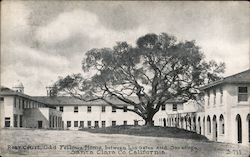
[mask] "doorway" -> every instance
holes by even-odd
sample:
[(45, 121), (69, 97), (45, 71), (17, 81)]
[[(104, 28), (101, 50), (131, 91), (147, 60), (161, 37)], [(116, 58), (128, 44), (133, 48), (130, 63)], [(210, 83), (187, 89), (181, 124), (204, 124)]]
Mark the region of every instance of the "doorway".
[(166, 127), (166, 119), (165, 118), (163, 119), (164, 127)]
[(217, 126), (217, 122), (216, 117), (214, 114), (213, 121), (213, 140), (216, 141), (217, 141), (218, 134), (217, 129), (218, 131)]
[(38, 127), (39, 129), (42, 128), (42, 121), (38, 121)]
[(242, 143), (242, 123), (240, 115), (239, 114), (236, 116), (237, 128), (237, 139), (238, 143)]

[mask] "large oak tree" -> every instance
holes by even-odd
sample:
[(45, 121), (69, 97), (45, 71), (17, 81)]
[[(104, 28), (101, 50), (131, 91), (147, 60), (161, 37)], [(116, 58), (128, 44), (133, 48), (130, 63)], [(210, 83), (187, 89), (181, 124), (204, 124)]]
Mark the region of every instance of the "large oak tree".
[[(56, 83), (55, 90), (69, 94), (84, 101), (90, 101), (101, 100), (114, 107), (120, 109), (124, 108), (110, 101), (111, 97), (119, 100), (127, 104), (134, 106), (134, 108), (128, 108), (128, 110), (137, 114), (144, 119), (146, 125), (152, 125), (154, 116), (163, 104), (166, 104), (169, 99), (176, 99), (186, 101), (191, 99), (196, 100), (200, 92), (199, 87), (211, 81), (217, 80), (224, 71), (225, 67), (225, 63), (217, 63), (214, 61), (206, 61), (204, 55), (194, 41), (177, 41), (176, 37), (163, 33), (159, 35), (153, 34), (147, 34), (137, 39), (136, 46), (132, 46), (125, 42), (119, 42), (112, 48), (92, 49), (85, 53), (85, 56), (82, 62), (83, 75), (79, 74), (68, 75), (67, 77), (59, 79)], [(137, 101), (133, 98), (136, 97)]]

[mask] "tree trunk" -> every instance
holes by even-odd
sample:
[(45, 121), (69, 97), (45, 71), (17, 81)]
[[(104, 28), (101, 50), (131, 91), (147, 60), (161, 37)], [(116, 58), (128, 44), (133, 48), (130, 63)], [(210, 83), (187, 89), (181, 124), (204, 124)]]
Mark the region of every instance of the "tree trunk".
[(147, 115), (149, 116), (143, 120), (145, 120), (145, 126), (154, 126), (153, 118), (154, 114), (150, 114), (151, 115)]

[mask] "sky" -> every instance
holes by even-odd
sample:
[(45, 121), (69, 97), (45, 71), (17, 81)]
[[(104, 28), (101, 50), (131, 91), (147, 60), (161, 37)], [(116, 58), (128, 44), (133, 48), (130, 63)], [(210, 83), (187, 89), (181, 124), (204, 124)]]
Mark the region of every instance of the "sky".
[(179, 41), (191, 40), (195, 40), (197, 44), (205, 55), (207, 60), (213, 59), (219, 62), (225, 62), (226, 66), (225, 76), (240, 72), (249, 68), (250, 64), (249, 45), (250, 32), (249, 27), (250, 19), (249, 6), (249, 2), (200, 2), (142, 1), (110, 1), (106, 2), (102, 1), (95, 2), (87, 1), (1, 1), (1, 85), (12, 88), (19, 81), (23, 83), (25, 93), (33, 96), (38, 95), (46, 95), (46, 91), (45, 87), (51, 84), (57, 80), (59, 76), (64, 76), (75, 73), (83, 73), (81, 69), (81, 61), (87, 51), (93, 48), (112, 47), (119, 41), (126, 41), (134, 46), (137, 38), (148, 33), (154, 33), (159, 34), (163, 32), (176, 36)]

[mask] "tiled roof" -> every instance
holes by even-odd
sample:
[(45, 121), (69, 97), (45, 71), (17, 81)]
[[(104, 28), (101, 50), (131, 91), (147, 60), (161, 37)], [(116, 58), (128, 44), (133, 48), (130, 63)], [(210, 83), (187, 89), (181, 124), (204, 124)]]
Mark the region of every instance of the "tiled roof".
[(225, 83), (250, 83), (250, 69), (247, 70), (242, 72), (229, 76), (217, 81), (212, 82), (200, 88), (200, 89), (204, 90), (218, 85)]
[[(56, 105), (65, 105), (63, 106), (70, 105), (81, 105), (85, 106), (90, 105), (96, 105), (100, 106), (103, 105), (107, 105), (107, 103), (102, 100), (91, 101), (85, 102), (87, 101), (83, 101), (74, 97), (68, 96), (57, 96), (53, 97), (43, 96), (30, 96), (23, 93), (17, 92), (13, 90), (6, 87), (1, 87), (0, 90), (0, 95), (3, 96), (18, 96), (23, 97), (27, 99), (39, 102), (44, 104), (53, 106)], [(109, 101), (114, 104), (119, 105), (128, 105), (126, 103), (115, 98), (109, 98), (108, 102)], [(166, 102), (170, 103), (182, 103), (183, 101), (176, 99), (171, 99)], [(140, 102), (139, 101), (137, 97), (128, 97), (128, 99), (136, 103)]]
[[(40, 96), (36, 97), (32, 97), (40, 101), (42, 101), (48, 104), (53, 105), (61, 105), (65, 106), (70, 105), (81, 105), (85, 106), (90, 105), (99, 105), (97, 106), (107, 105), (107, 103), (102, 100), (88, 101), (88, 102), (69, 96), (61, 96), (51, 97), (43, 96)], [(109, 98), (108, 102), (109, 101), (114, 104), (119, 105), (128, 105), (128, 104), (115, 98)], [(129, 97), (128, 99), (136, 103), (138, 102), (138, 98), (136, 97)], [(169, 100), (168, 103), (178, 102), (182, 102), (181, 101), (175, 100)]]
[(44, 105), (45, 102), (38, 100), (33, 97), (23, 93), (19, 92), (17, 92), (9, 88), (1, 86), (0, 89), (0, 96), (18, 96), (31, 100), (41, 103), (43, 103)]
[[(107, 105), (104, 101), (100, 100), (90, 101), (87, 102), (76, 98), (75, 97), (67, 96), (57, 96), (53, 97), (43, 96), (38, 96), (34, 98), (40, 101), (42, 101), (48, 104), (53, 105), (101, 105)], [(109, 99), (109, 101), (115, 104), (120, 105), (125, 105), (125, 103), (119, 100), (115, 99)]]

